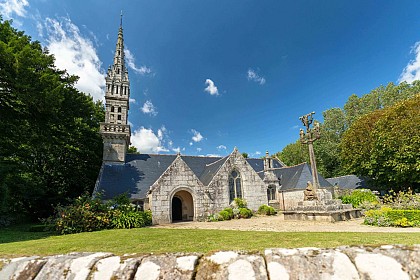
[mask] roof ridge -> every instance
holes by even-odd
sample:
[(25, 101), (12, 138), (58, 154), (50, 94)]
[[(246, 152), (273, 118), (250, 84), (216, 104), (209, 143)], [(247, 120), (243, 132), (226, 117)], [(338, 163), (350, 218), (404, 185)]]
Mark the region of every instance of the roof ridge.
[(209, 164), (206, 164), (206, 167), (208, 167), (224, 159), (228, 157), (229, 156), (224, 156), (226, 157), (223, 157), (217, 160), (216, 161)]
[(290, 168), (306, 164), (309, 164), (306, 162), (305, 162), (291, 166), (286, 166), (278, 168), (273, 168), (276, 169), (281, 169)]
[(360, 178), (360, 177), (354, 174), (349, 174), (347, 175), (343, 175), (334, 177), (326, 178), (324, 179), (329, 179), (340, 178), (344, 177), (355, 176), (359, 178)]

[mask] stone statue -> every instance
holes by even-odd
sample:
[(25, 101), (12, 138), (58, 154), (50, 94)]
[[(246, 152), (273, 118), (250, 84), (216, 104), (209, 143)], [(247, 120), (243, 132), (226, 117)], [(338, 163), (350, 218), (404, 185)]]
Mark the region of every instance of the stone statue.
[(312, 183), (309, 181), (308, 180), (306, 189), (304, 191), (304, 201), (310, 201), (317, 200), (316, 192), (314, 190)]

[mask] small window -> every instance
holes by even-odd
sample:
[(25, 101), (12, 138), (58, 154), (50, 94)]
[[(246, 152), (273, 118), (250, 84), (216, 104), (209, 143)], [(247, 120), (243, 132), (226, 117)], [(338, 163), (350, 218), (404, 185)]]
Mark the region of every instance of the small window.
[(120, 74), (120, 70), (121, 69), (117, 68), (117, 74)]
[(230, 202), (231, 202), (236, 198), (241, 198), (243, 197), (242, 193), (241, 178), (240, 173), (235, 170), (233, 170), (229, 176), (229, 181), (228, 179), (229, 185), (229, 190)]
[(114, 106), (111, 106), (111, 112), (114, 112)]
[(122, 108), (120, 107), (118, 107), (118, 113), (121, 113), (122, 112)]
[(121, 120), (121, 115), (118, 115), (118, 120)]
[(276, 200), (276, 187), (274, 185), (270, 185), (267, 189), (267, 197), (268, 201), (272, 200)]

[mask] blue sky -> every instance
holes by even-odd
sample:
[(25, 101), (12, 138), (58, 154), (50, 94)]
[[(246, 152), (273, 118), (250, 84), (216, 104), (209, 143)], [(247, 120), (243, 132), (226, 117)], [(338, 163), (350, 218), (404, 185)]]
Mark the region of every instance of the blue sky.
[(204, 1), (199, 0), (121, 1), (0, 0), (0, 11), (4, 19), (14, 19), (14, 26), (39, 41), (55, 55), (57, 66), (81, 77), (77, 87), (98, 99), (104, 98), (104, 76), (106, 69), (112, 62), (120, 19), (120, 11), (123, 10), (124, 36), (131, 83), (131, 98), (129, 120), (132, 126), (132, 143), (143, 153), (180, 153), (191, 155), (228, 155), (234, 148), (258, 158), (267, 151), (275, 153), (298, 138), (300, 123), (299, 116), (315, 110), (316, 118), (322, 120), (322, 111), (334, 107), (342, 107), (351, 94), (363, 95), (379, 85), (391, 82), (412, 81), (420, 77), (420, 6), (420, 1), (335, 1), (224, 0)]

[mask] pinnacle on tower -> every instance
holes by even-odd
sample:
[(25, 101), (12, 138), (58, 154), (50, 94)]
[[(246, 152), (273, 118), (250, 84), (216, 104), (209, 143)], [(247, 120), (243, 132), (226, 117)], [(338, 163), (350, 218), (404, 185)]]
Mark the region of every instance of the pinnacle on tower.
[(128, 72), (125, 65), (124, 52), (124, 44), (122, 22), (122, 14), (121, 12), (120, 24), (114, 57), (113, 65), (108, 68), (106, 79), (105, 108), (105, 120), (100, 129), (104, 142), (104, 147), (103, 160), (107, 162), (124, 162), (126, 151), (130, 143), (130, 135), (131, 137), (130, 127), (128, 124), (128, 117), (130, 90), (130, 85), (128, 76)]

